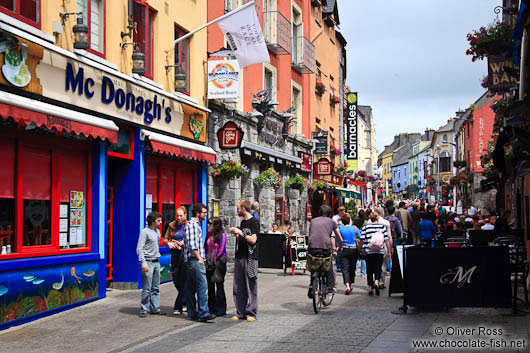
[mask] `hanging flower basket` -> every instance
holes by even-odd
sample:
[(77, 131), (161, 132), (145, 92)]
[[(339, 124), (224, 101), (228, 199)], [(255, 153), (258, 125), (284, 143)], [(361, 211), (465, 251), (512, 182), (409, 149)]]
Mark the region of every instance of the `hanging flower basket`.
[(315, 93), (321, 96), (326, 92), (326, 88), (324, 84), (320, 81), (317, 80), (315, 87)]
[(282, 179), (280, 175), (272, 168), (268, 168), (268, 169), (262, 172), (258, 175), (254, 181), (255, 184), (262, 187), (267, 187), (277, 189), (281, 186), (282, 183)]
[(330, 146), (330, 154), (335, 155), (339, 155), (341, 154), (341, 150), (338, 148), (334, 146)]
[(485, 56), (499, 54), (510, 51), (514, 44), (514, 40), (512, 37), (513, 30), (504, 22), (495, 22), (487, 27), (482, 27), (477, 30), (475, 30), (471, 33), (468, 33), (467, 38), (470, 48), (466, 50), (466, 54), (472, 56), (472, 61), (482, 60)]
[(311, 184), (310, 189), (316, 191), (324, 191), (327, 189), (328, 185), (325, 181), (316, 180)]
[(210, 175), (216, 178), (221, 179), (230, 180), (239, 177), (247, 175), (249, 171), (248, 167), (239, 163), (239, 162), (232, 160), (225, 160), (220, 163), (216, 166), (212, 167)]
[(287, 188), (300, 190), (306, 187), (308, 183), (307, 180), (299, 175), (294, 175), (296, 176), (291, 177), (286, 181), (285, 185)]

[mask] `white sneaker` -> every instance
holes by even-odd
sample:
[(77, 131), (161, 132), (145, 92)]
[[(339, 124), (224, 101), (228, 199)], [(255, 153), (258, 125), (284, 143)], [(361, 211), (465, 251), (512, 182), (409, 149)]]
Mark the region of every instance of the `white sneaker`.
[(175, 315), (180, 315), (181, 313), (182, 312), (178, 310), (174, 310), (173, 313)]
[(187, 307), (185, 306), (183, 306), (182, 310), (183, 314), (185, 312), (187, 312)]

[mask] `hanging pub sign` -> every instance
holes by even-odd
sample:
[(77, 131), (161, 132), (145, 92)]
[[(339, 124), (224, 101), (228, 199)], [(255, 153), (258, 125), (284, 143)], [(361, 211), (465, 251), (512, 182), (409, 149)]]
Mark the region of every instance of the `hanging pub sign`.
[(327, 175), (331, 175), (333, 170), (333, 163), (332, 163), (326, 158), (320, 158), (313, 166), (315, 176)]
[(314, 139), (318, 141), (315, 145), (315, 154), (328, 154), (328, 132), (326, 131), (320, 131), (316, 132), (312, 133)]
[(345, 121), (344, 128), (344, 151), (346, 160), (358, 160), (358, 140), (357, 103), (357, 92), (350, 92), (346, 94), (346, 108), (344, 120)]
[(514, 77), (508, 74), (507, 70), (504, 68), (509, 68), (515, 71), (513, 59), (514, 58), (503, 55), (489, 55), (488, 58), (488, 89), (499, 92), (505, 92), (509, 91), (513, 87), (518, 85), (518, 80)]
[(240, 148), (241, 142), (243, 138), (244, 133), (233, 121), (229, 121), (224, 124), (224, 126), (217, 131), (217, 135), (219, 143), (219, 147), (222, 149), (235, 149)]
[(311, 172), (312, 159), (310, 154), (308, 154), (303, 152), (299, 152), (299, 156), (302, 160), (301, 166), (301, 170), (305, 172)]
[(240, 68), (237, 60), (216, 60), (212, 61), (208, 61), (208, 99), (216, 99), (239, 98), (240, 80)]
[(333, 186), (343, 187), (344, 178), (343, 176), (335, 175), (315, 175), (313, 179), (318, 180), (324, 181), (329, 184)]

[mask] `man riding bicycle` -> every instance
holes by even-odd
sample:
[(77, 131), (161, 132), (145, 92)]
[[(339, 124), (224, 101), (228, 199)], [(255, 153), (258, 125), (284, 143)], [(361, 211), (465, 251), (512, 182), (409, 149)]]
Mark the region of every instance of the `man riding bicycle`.
[[(342, 239), (337, 224), (332, 219), (332, 209), (326, 205), (322, 205), (319, 210), (320, 216), (312, 220), (310, 224), (308, 243), (308, 254), (320, 257), (329, 257), (337, 254), (336, 243), (336, 237), (339, 241), (339, 244), (342, 244)], [(329, 295), (334, 293), (334, 282), (333, 269), (331, 266), (326, 275)], [(308, 296), (311, 300), (313, 297), (312, 281), (313, 273), (311, 273)]]

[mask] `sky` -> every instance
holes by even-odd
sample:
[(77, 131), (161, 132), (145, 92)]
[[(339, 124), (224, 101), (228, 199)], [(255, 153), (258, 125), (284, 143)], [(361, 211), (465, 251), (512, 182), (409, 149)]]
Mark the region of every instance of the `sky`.
[(460, 109), (466, 109), (485, 92), (480, 83), (487, 70), (486, 60), (473, 62), (465, 52), (468, 48), (467, 33), (493, 22), (497, 16), (494, 12), (495, 6), (502, 5), (502, 0), (338, 0), (340, 30), (347, 42), (347, 76), (346, 83), (352, 91), (357, 92), (359, 105), (372, 105), (376, 131), (376, 143), (379, 154), (392, 141), (395, 134), (406, 132), (423, 132), (427, 128), (436, 129), (443, 125)]

